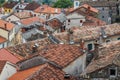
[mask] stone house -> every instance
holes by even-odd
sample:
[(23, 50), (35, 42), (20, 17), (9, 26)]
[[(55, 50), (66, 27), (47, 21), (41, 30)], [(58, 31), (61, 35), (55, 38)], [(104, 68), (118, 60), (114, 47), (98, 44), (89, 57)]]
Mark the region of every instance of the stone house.
[(95, 8), (99, 10), (99, 13), (98, 18), (104, 21), (108, 24), (110, 24), (116, 21), (117, 16), (119, 16), (120, 15), (119, 12), (120, 8), (119, 10), (119, 2), (114, 0), (115, 1), (109, 1), (111, 0), (107, 1), (108, 0), (104, 1), (106, 0), (102, 1), (104, 0), (101, 0), (97, 1), (87, 1), (80, 3), (83, 4), (88, 4)]
[[(68, 13), (66, 16), (67, 17), (66, 24), (67, 29), (70, 29), (71, 27), (78, 26), (76, 27), (82, 26), (84, 22), (88, 21), (92, 21), (90, 20), (88, 20), (88, 16), (95, 18), (97, 16), (98, 12), (98, 10), (86, 4), (82, 5), (79, 7)], [(93, 20), (91, 23), (94, 22)]]
[(36, 15), (44, 18), (47, 19), (51, 18), (61, 13), (62, 11), (62, 9), (58, 8), (54, 8), (47, 5), (41, 5), (41, 6), (34, 10), (34, 12)]
[(99, 46), (98, 44), (98, 48), (96, 50), (97, 53), (95, 53), (96, 57), (95, 55), (94, 58), (90, 64), (89, 64), (85, 70), (81, 75), (81, 77), (85, 78), (83, 79), (96, 80), (119, 80), (120, 78), (120, 52), (119, 54), (120, 48), (119, 49), (120, 45), (120, 41), (114, 41), (112, 42), (107, 44), (103, 44)]
[[(66, 17), (64, 13), (62, 13), (57, 15), (53, 17), (52, 17), (46, 21), (46, 26), (52, 27), (50, 28), (54, 29), (51, 31), (54, 33), (64, 32), (66, 29), (65, 23), (66, 19)], [(49, 29), (48, 29), (49, 31), (51, 30)], [(46, 27), (46, 28), (47, 28), (48, 27)]]

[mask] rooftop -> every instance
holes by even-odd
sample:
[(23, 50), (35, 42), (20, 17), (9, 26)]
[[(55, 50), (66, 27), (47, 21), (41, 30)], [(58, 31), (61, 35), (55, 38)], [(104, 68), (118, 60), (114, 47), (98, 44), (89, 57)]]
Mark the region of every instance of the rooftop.
[(4, 29), (8, 31), (12, 30), (13, 29), (15, 25), (14, 24), (0, 19), (0, 28)]
[(12, 9), (14, 7), (16, 7), (14, 6), (18, 4), (18, 2), (13, 1), (11, 2), (6, 2), (3, 6), (3, 7)]
[(38, 8), (39, 7), (41, 6), (37, 3), (33, 1), (33, 2), (28, 4), (24, 9), (27, 10), (34, 10)]
[(3, 48), (4, 49), (0, 49), (0, 60), (6, 60), (10, 62), (15, 63), (19, 61), (21, 59), (18, 58), (14, 55), (5, 49)]
[(44, 22), (44, 19), (37, 17), (32, 17), (30, 18), (22, 19), (21, 22), (23, 25), (27, 25), (31, 24), (35, 22)]
[[(80, 39), (82, 39), (86, 41), (88, 40), (92, 40), (95, 39), (95, 40), (99, 38), (100, 34), (101, 30), (100, 32), (101, 28), (101, 27), (105, 29), (104, 30), (106, 34), (108, 37), (111, 36), (115, 35), (120, 34), (120, 24), (115, 23), (115, 24), (106, 25), (102, 26), (83, 26), (79, 28), (74, 27), (73, 30), (73, 39), (75, 42), (79, 42)], [(68, 32), (63, 32), (61, 33), (56, 33), (54, 34), (56, 38), (66, 43), (66, 41), (67, 43), (69, 39)]]
[[(47, 64), (40, 65), (36, 67), (31, 68), (23, 71), (20, 71), (18, 72), (8, 79), (9, 80), (14, 80), (12, 79), (21, 80), (25, 80), (25, 79), (29, 80), (33, 79), (38, 80), (36, 79), (45, 80), (64, 80), (64, 75), (65, 73), (61, 70), (58, 69), (51, 65), (46, 63)], [(73, 80), (75, 79), (71, 79), (69, 80)]]
[(62, 67), (66, 67), (68, 65), (76, 59), (82, 55), (84, 54), (82, 53), (84, 52), (80, 51), (80, 47), (66, 44), (49, 44), (51, 45), (47, 45), (46, 48), (45, 46), (43, 50), (39, 52), (39, 54), (47, 59), (56, 63), (60, 66)]

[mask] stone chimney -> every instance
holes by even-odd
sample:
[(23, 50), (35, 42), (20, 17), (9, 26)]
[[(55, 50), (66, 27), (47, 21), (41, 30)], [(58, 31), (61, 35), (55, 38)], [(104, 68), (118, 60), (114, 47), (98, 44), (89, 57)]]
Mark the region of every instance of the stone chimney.
[(85, 46), (84, 46), (85, 44), (84, 40), (80, 39), (80, 50), (81, 48), (82, 52), (85, 52)]
[(74, 44), (73, 36), (73, 32), (70, 28), (68, 31), (68, 36), (69, 44)]
[(94, 46), (94, 54), (93, 52), (94, 59), (97, 59), (99, 55), (99, 48), (100, 44), (96, 41), (94, 44), (95, 48)]

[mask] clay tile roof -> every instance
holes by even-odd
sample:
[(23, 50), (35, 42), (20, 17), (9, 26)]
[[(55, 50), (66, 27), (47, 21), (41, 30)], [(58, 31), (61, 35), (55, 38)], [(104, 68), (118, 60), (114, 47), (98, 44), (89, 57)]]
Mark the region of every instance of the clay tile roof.
[(15, 5), (17, 5), (18, 2), (17, 2), (11, 1), (13, 2), (6, 2), (3, 6), (4, 8), (8, 8), (12, 9)]
[(83, 26), (101, 26), (106, 25), (106, 22), (103, 21), (97, 18), (95, 18), (91, 16), (86, 16), (86, 20), (83, 24)]
[[(102, 26), (85, 26), (78, 28), (74, 30), (73, 31), (73, 39), (75, 42), (79, 42), (80, 39), (87, 40), (85, 41), (89, 40), (98, 39), (99, 37), (101, 27), (106, 28), (104, 30), (107, 36), (111, 36), (115, 35), (120, 34), (120, 24), (115, 23), (115, 24), (106, 25)], [(68, 37), (68, 33), (67, 32), (64, 32), (60, 33), (55, 33), (54, 36), (58, 39), (64, 42), (68, 42), (69, 41)]]
[(81, 52), (79, 47), (67, 44), (50, 44), (52, 45), (48, 45), (45, 47), (44, 48), (42, 51), (41, 50), (39, 54), (44, 57), (51, 61), (55, 62), (56, 63), (62, 67), (66, 67), (68, 65), (83, 54), (82, 52)]
[(28, 10), (34, 10), (38, 8), (39, 7), (41, 6), (37, 3), (35, 2), (31, 2), (33, 3), (30, 3), (23, 9)]
[(14, 13), (14, 15), (21, 19), (23, 19), (28, 18), (32, 16), (30, 12), (24, 11), (22, 12), (20, 12)]
[(85, 71), (85, 72), (81, 74), (87, 73), (87, 74), (97, 71), (106, 67), (109, 65), (115, 64), (114, 65), (120, 66), (120, 41), (114, 41), (112, 42), (111, 42), (107, 44), (103, 44), (99, 49), (100, 49), (98, 54), (99, 54), (97, 59), (92, 61), (88, 66)]
[(8, 40), (0, 36), (0, 43), (3, 43), (7, 41)]
[(94, 8), (87, 4), (84, 4), (80, 7), (83, 7), (87, 9), (88, 9), (89, 6), (90, 10), (96, 13), (98, 13), (100, 11), (98, 10), (95, 8)]
[(8, 31), (9, 31), (13, 29), (15, 25), (13, 23), (7, 22), (3, 20), (0, 19), (0, 28), (4, 29)]
[(0, 49), (0, 60), (5, 60), (9, 61), (13, 63), (15, 63), (19, 61), (19, 59), (12, 54), (10, 52), (3, 48), (4, 49)]
[(43, 50), (43, 47), (49, 44), (51, 44), (51, 43), (48, 38), (44, 38), (44, 39), (37, 40), (28, 42), (26, 43), (20, 44), (6, 48), (8, 51), (15, 55), (18, 55), (16, 56), (21, 58), (19, 59), (23, 58), (22, 59), (29, 55), (34, 55), (32, 52), (32, 47), (36, 44), (38, 44), (39, 45), (38, 50), (36, 53), (37, 54), (42, 48)]
[[(58, 69), (53, 66), (46, 63), (47, 64), (40, 65), (36, 67), (31, 68), (23, 71), (20, 71), (18, 72), (8, 79), (9, 80), (15, 80), (13, 79), (20, 80), (25, 80), (25, 79), (29, 80), (33, 79), (36, 80), (40, 79), (38, 80), (64, 80), (64, 72), (63, 71)], [(75, 79), (71, 79), (69, 80), (73, 80)]]
[(59, 8), (53, 8), (47, 5), (43, 5), (34, 10), (35, 12), (40, 13), (44, 13), (57, 14), (61, 13), (61, 9)]
[(0, 73), (1, 73), (6, 63), (6, 61), (4, 60), (0, 60)]
[(40, 18), (36, 17), (32, 17), (30, 18), (22, 19), (21, 22), (23, 25), (27, 25), (31, 24), (35, 22), (44, 22), (44, 20)]

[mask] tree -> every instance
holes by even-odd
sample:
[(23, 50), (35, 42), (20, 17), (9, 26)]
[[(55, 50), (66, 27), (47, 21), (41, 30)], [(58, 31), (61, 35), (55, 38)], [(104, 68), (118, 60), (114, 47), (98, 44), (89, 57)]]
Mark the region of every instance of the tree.
[(73, 4), (71, 0), (58, 0), (58, 1), (54, 3), (54, 7), (61, 8), (65, 8), (72, 7)]

